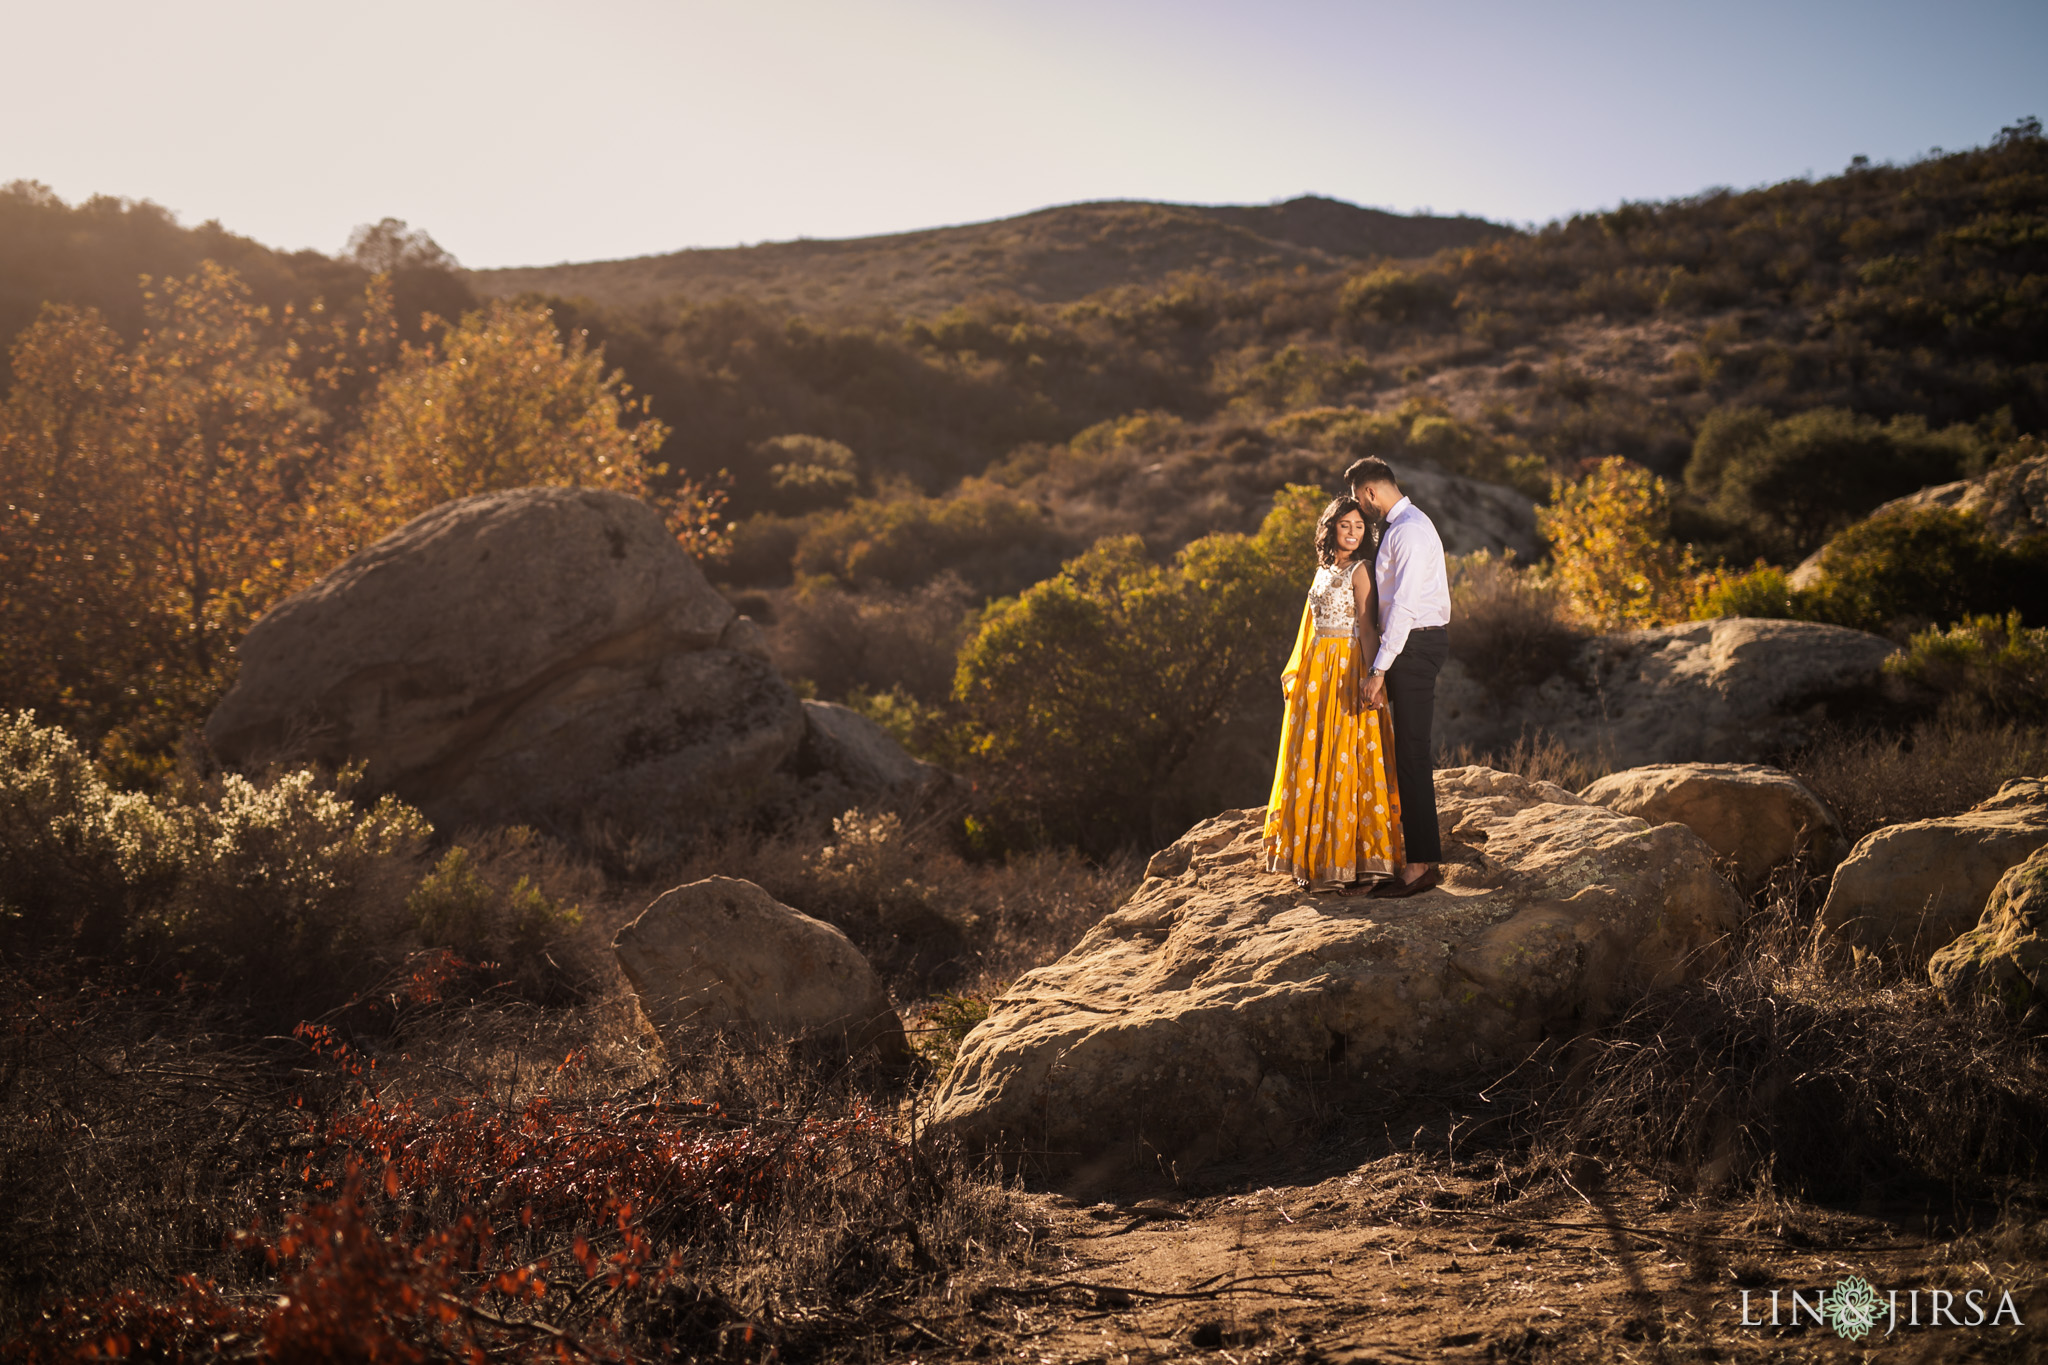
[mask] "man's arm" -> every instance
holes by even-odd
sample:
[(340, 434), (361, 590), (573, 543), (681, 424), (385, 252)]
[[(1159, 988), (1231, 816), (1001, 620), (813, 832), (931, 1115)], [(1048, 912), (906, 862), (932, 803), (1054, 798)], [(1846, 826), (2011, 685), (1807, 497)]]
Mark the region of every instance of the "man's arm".
[[(1372, 666), (1383, 673), (1401, 653), (1417, 618), (1415, 612), (1402, 601), (1402, 595), (1398, 591), (1386, 600), (1380, 645)], [(1396, 588), (1409, 581), (1412, 567), (1413, 537), (1406, 523), (1389, 528), (1386, 534), (1390, 576)]]

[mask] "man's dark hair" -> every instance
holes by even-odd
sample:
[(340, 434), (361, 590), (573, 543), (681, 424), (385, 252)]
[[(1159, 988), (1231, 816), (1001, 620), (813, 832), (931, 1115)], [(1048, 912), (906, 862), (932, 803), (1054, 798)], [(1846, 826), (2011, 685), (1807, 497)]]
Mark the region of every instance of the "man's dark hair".
[(1346, 485), (1354, 490), (1364, 484), (1379, 482), (1385, 482), (1399, 487), (1391, 466), (1384, 460), (1377, 457), (1365, 457), (1354, 462), (1345, 472)]
[(1326, 566), (1334, 565), (1339, 551), (1336, 535), (1336, 523), (1349, 512), (1358, 512), (1362, 522), (1367, 522), (1367, 539), (1361, 542), (1360, 551), (1368, 551), (1371, 535), (1371, 519), (1356, 499), (1341, 494), (1329, 503), (1319, 518), (1315, 533), (1315, 543), (1319, 564)]

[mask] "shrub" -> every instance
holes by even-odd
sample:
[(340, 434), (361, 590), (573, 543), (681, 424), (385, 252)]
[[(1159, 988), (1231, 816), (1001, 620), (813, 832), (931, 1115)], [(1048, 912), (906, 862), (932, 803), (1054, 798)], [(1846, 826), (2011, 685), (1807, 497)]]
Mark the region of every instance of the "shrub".
[(859, 499), (845, 509), (814, 518), (798, 545), (793, 564), (800, 575), (830, 576), (849, 586), (908, 588), (951, 570), (983, 594), (1013, 591), (1048, 572), (1057, 561), (1059, 539), (1039, 506), (1003, 489), (971, 482), (958, 494), (943, 498)]
[(817, 436), (793, 434), (775, 437), (758, 444), (752, 452), (757, 460), (768, 463), (773, 502), (780, 512), (799, 513), (846, 504), (857, 492), (861, 483), (859, 463), (854, 451), (842, 443)]
[(1013, 839), (1053, 839), (1103, 851), (1136, 840), (1162, 841), (1167, 779), (1235, 708), (1248, 687), (1270, 689), (1286, 654), (1313, 563), (1310, 530), (1323, 498), (1318, 490), (1290, 486), (1255, 535), (1217, 534), (1192, 542), (1166, 567), (1152, 562), (1135, 536), (1107, 539), (1019, 597), (994, 605), (961, 655), (953, 693), (964, 714), (963, 759), (982, 775), (997, 819)]
[(1811, 611), (1805, 595), (1792, 588), (1787, 572), (1760, 560), (1751, 569), (1744, 571), (1715, 570), (1701, 578), (1692, 611), (1693, 618), (1703, 620), (1730, 617), (1777, 619), (1799, 619)]
[(1783, 763), (1835, 808), (1851, 841), (1883, 826), (1957, 814), (1996, 792), (2009, 779), (2048, 773), (2048, 728), (2010, 722), (1992, 723), (1965, 715), (1951, 714), (1917, 725), (1905, 733), (1829, 730)]
[(1339, 295), (1339, 306), (1345, 316), (1395, 324), (1414, 322), (1447, 311), (1455, 291), (1448, 278), (1441, 275), (1408, 272), (1391, 265), (1384, 265), (1346, 281)]
[(42, 728), (23, 712), (0, 721), (0, 932), (14, 947), (133, 961), (154, 979), (169, 975), (215, 988), (226, 1006), (264, 1024), (286, 1024), (344, 1003), (418, 949), (446, 945), (513, 964), (510, 980), (531, 998), (565, 999), (587, 984), (594, 969), (579, 944), (581, 915), (557, 889), (570, 879), (529, 831), (504, 831), (448, 853), (422, 883), (420, 858), (431, 829), (422, 816), (392, 797), (362, 806), (309, 770), (290, 771), (255, 781), (233, 773), (152, 797), (114, 791), (61, 730)]
[(1587, 634), (1573, 619), (1558, 583), (1515, 565), (1512, 550), (1499, 557), (1481, 551), (1449, 561), (1452, 611), (1451, 651), (1478, 679), (1499, 697), (1519, 686), (1538, 683), (1567, 669)]
[(766, 513), (758, 513), (733, 524), (726, 547), (726, 552), (718, 567), (719, 577), (728, 584), (747, 587), (781, 585), (792, 581), (794, 555), (808, 525), (807, 519)]
[(1886, 671), (1938, 694), (1944, 707), (1957, 712), (2023, 720), (2048, 719), (2048, 628), (2026, 628), (2017, 610), (2002, 616), (1972, 616), (1946, 629), (1931, 628), (1913, 635), (1908, 651), (1886, 660)]
[(1603, 626), (1648, 626), (1690, 618), (1696, 570), (1690, 551), (1670, 541), (1670, 497), (1662, 480), (1623, 458), (1604, 459), (1592, 473), (1576, 483), (1553, 480), (1552, 505), (1537, 509), (1538, 524), (1551, 547), (1556, 579), (1586, 617)]
[(185, 832), (174, 815), (149, 797), (112, 789), (64, 729), (37, 726), (32, 712), (0, 715), (0, 934), (17, 945), (66, 942), (95, 955), (116, 949), (137, 914), (165, 899), (180, 874)]
[(878, 587), (854, 592), (829, 579), (808, 581), (783, 601), (766, 633), (775, 665), (789, 678), (810, 680), (822, 698), (850, 698), (854, 693), (878, 694), (897, 689), (918, 700), (934, 703), (949, 694), (957, 654), (972, 629), (975, 595), (958, 576), (947, 573), (903, 592)]
[(1825, 406), (1773, 421), (1756, 409), (1736, 409), (1713, 414), (1702, 427), (1686, 472), (1687, 486), (1731, 519), (1747, 522), (1789, 554), (1803, 554), (1880, 503), (1959, 476), (1983, 462), (1985, 441), (1975, 428), (1961, 425), (1936, 432), (1917, 416), (1899, 416), (1888, 421)]
[(1865, 629), (1884, 629), (1896, 622), (1915, 624), (1953, 622), (1969, 615), (2017, 610), (2030, 622), (2048, 623), (2048, 540), (2038, 538), (2009, 549), (1990, 536), (1975, 516), (1940, 507), (1899, 509), (1854, 525), (1830, 541), (1821, 555), (1822, 578), (1809, 611), (1817, 618)]

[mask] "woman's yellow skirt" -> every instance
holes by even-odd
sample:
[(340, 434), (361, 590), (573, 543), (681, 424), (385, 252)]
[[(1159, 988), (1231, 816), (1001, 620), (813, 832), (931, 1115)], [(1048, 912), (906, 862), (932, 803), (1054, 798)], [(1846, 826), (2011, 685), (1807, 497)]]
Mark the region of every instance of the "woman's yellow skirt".
[(1391, 716), (1384, 710), (1361, 709), (1353, 638), (1318, 637), (1304, 641), (1303, 656), (1289, 683), (1279, 754), (1264, 830), (1265, 865), (1269, 871), (1286, 872), (1319, 891), (1368, 878), (1393, 874), (1404, 860), (1397, 786), (1390, 782)]

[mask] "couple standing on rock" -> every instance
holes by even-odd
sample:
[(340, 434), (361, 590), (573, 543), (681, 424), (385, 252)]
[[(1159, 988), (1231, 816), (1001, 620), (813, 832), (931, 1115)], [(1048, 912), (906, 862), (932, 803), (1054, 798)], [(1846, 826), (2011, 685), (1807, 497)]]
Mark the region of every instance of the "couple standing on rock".
[(1433, 788), (1432, 731), (1436, 677), (1447, 659), (1450, 598), (1442, 542), (1431, 520), (1403, 494), (1385, 460), (1357, 460), (1345, 473), (1352, 494), (1334, 499), (1319, 517), (1314, 539), (1319, 563), (1305, 606), (1297, 641), (1282, 676), (1287, 709), (1264, 832), (1265, 866), (1291, 874), (1305, 890), (1350, 892), (1373, 882), (1372, 896), (1389, 898), (1415, 895), (1439, 884), (1441, 851)]

